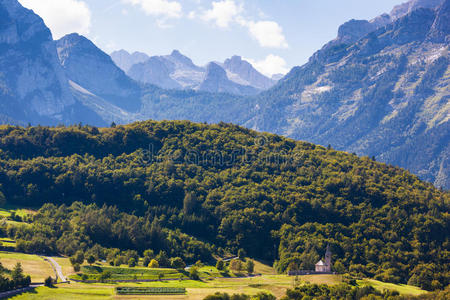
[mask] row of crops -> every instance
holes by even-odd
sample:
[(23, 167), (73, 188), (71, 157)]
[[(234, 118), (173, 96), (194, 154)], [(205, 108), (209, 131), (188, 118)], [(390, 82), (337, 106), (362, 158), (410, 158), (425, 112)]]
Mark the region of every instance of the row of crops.
[(186, 289), (184, 288), (168, 287), (116, 287), (116, 293), (120, 295), (181, 295), (186, 294)]

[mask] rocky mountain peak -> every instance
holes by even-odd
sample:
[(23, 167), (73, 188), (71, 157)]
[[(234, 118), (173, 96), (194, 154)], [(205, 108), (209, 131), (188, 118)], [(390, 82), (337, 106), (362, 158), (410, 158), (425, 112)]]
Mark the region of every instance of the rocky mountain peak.
[(139, 92), (139, 87), (137, 83), (132, 80), (112, 61), (111, 57), (101, 50), (85, 37), (75, 33), (65, 36), (56, 42), (60, 60), (68, 78), (91, 93), (110, 99), (112, 103), (126, 109), (133, 110), (139, 108), (139, 102), (137, 99)]
[(205, 81), (208, 80), (228, 80), (228, 78), (225, 70), (220, 66), (216, 63), (212, 62), (207, 65), (205, 76)]
[(434, 9), (442, 4), (443, 0), (412, 0), (396, 6), (393, 9), (390, 14), (391, 16), (394, 20), (402, 17), (420, 8), (429, 8)]
[(110, 54), (111, 57), (115, 64), (125, 72), (128, 72), (133, 65), (147, 61), (150, 57), (146, 54), (141, 52), (137, 52), (137, 51), (130, 54), (128, 51), (122, 49), (122, 50), (115, 51)]
[[(24, 109), (28, 115), (51, 116), (62, 112), (66, 107), (74, 102), (65, 76), (58, 59), (56, 50), (50, 30), (46, 27), (42, 19), (31, 10), (24, 8), (17, 0), (1, 0), (0, 5), (0, 96), (3, 100), (11, 97), (10, 101), (4, 101), (1, 111), (8, 113), (15, 118), (24, 117), (16, 115), (20, 106), (25, 105)], [(7, 91), (2, 90), (2, 87), (8, 87)]]
[[(223, 67), (232, 74), (229, 74), (230, 79), (238, 83), (243, 84), (250, 85), (259, 89), (264, 90), (269, 88), (273, 86), (275, 82), (269, 78), (265, 76), (256, 70), (250, 63), (245, 60), (240, 56), (235, 55), (228, 59), (224, 61)], [(238, 78), (232, 78), (236, 76)]]
[(93, 59), (104, 62), (109, 63), (113, 63), (111, 57), (98, 48), (95, 44), (85, 37), (76, 33), (66, 35), (57, 41), (56, 40), (58, 52), (62, 65), (64, 66), (66, 58), (70, 55), (76, 54), (86, 56), (93, 56)]
[(393, 21), (390, 15), (386, 13), (383, 14), (371, 20), (370, 23), (374, 24), (377, 28), (382, 27), (392, 22)]
[(205, 76), (203, 82), (199, 85), (198, 89), (202, 91), (215, 92), (222, 92), (236, 94), (246, 94), (248, 95), (255, 94), (259, 91), (251, 86), (245, 85), (245, 86), (232, 81), (229, 78), (226, 71), (217, 63), (212, 62), (207, 65)]
[(190, 58), (182, 54), (181, 53), (179, 50), (173, 50), (171, 54), (165, 57), (167, 58), (171, 61), (177, 64), (181, 64), (187, 67), (194, 69), (201, 69), (200, 67), (196, 66)]
[(372, 31), (376, 30), (377, 26), (374, 24), (366, 20), (358, 20), (352, 19), (339, 27), (337, 40), (341, 43), (350, 44), (355, 42)]

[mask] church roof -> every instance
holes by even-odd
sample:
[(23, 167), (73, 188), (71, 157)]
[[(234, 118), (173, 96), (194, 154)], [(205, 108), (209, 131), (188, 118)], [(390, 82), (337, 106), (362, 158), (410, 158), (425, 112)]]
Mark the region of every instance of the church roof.
[(320, 261), (316, 263), (316, 266), (324, 266), (325, 264), (321, 259)]

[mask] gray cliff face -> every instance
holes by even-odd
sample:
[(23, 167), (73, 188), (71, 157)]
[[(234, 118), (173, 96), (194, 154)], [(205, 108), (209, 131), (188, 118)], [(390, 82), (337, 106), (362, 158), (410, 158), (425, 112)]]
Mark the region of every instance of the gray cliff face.
[(176, 81), (170, 77), (171, 74), (175, 68), (173, 63), (161, 57), (155, 57), (150, 58), (144, 62), (133, 65), (128, 72), (128, 75), (135, 80), (141, 82), (156, 85), (163, 88), (170, 89), (182, 89), (182, 86)]
[(337, 43), (346, 44), (351, 44), (357, 41), (369, 33), (377, 29), (377, 25), (370, 22), (366, 20), (351, 20), (340, 26), (338, 32)]
[(184, 88), (189, 89), (194, 88), (200, 84), (204, 76), (205, 70), (204, 68), (195, 65), (190, 58), (182, 54), (178, 50), (174, 50), (170, 55), (162, 56), (168, 63), (171, 69), (170, 77), (177, 82)]
[(226, 72), (222, 67), (215, 63), (209, 63), (206, 72), (205, 77), (202, 83), (198, 88), (198, 90), (202, 91), (223, 93), (240, 94), (255, 94), (259, 91), (249, 86), (244, 86), (236, 83), (230, 80), (229, 79)]
[(147, 54), (141, 52), (137, 52), (131, 53), (131, 54), (124, 50), (118, 50), (120, 51), (115, 51), (110, 54), (111, 57), (115, 64), (120, 68), (126, 73), (128, 72), (133, 65), (145, 62), (146, 61), (150, 58)]
[(261, 95), (257, 108), (257, 116), (245, 124), (256, 129), (279, 133), (298, 139), (306, 140), (324, 145), (330, 144), (337, 149), (375, 157), (379, 160), (406, 168), (424, 179), (446, 188), (450, 188), (449, 162), (450, 158), (450, 88), (448, 38), (448, 22), (443, 22), (449, 12), (448, 4), (450, 0), (446, 0), (439, 10), (423, 9), (414, 10), (396, 21), (366, 35), (351, 45), (344, 44), (323, 48), (304, 66), (295, 68), (273, 88)]
[(56, 42), (60, 61), (68, 78), (77, 85), (115, 105), (135, 112), (140, 106), (140, 88), (138, 84), (127, 76), (121, 69), (117, 67), (109, 56), (98, 48), (90, 41), (84, 37), (77, 34), (71, 34), (62, 38)]
[(74, 103), (64, 72), (59, 63), (55, 46), (50, 31), (45, 25), (42, 19), (30, 10), (24, 8), (15, 0), (3, 0), (0, 4), (0, 105), (2, 109), (2, 113), (16, 120), (24, 120), (31, 117), (43, 121), (47, 118), (61, 119), (60, 115), (66, 107)]
[(398, 5), (394, 7), (390, 14), (393, 20), (400, 18), (420, 8), (427, 8), (434, 9), (438, 7), (442, 4), (443, 0), (412, 0), (399, 5)]
[(273, 86), (276, 81), (266, 77), (257, 71), (251, 64), (244, 60), (239, 56), (234, 56), (231, 58), (224, 61), (223, 68), (231, 73), (228, 77), (237, 83), (239, 83), (239, 79), (235, 80), (232, 79), (233, 75), (241, 79), (242, 84), (251, 86), (258, 89), (262, 90), (266, 90)]
[(437, 10), (437, 17), (434, 22), (428, 36), (429, 41), (437, 43), (445, 43), (448, 45), (450, 42), (450, 1), (445, 0), (441, 6)]

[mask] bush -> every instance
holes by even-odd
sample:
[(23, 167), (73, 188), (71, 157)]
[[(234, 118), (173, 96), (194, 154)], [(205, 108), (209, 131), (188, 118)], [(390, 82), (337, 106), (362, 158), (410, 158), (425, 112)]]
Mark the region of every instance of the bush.
[(102, 272), (99, 279), (100, 279), (101, 282), (105, 282), (106, 280), (111, 278), (112, 276), (112, 272), (108, 270), (106, 270)]
[(154, 259), (153, 258), (148, 266), (150, 268), (158, 268), (159, 266), (159, 264), (157, 260)]
[(224, 261), (220, 259), (219, 259), (216, 264), (216, 268), (220, 271), (224, 270)]
[(158, 255), (157, 255), (155, 259), (158, 261), (160, 267), (170, 267), (171, 263), (170, 260), (165, 251), (160, 251)]
[(191, 267), (189, 271), (189, 277), (193, 280), (198, 280), (200, 279), (199, 272), (197, 267)]
[(186, 266), (185, 262), (180, 257), (176, 257), (171, 259), (171, 267), (177, 269), (184, 269)]
[(241, 271), (242, 269), (242, 261), (238, 259), (234, 259), (230, 261), (230, 269), (234, 270), (235, 271)]
[(261, 292), (251, 297), (251, 300), (276, 300), (276, 297), (274, 295), (267, 293)]
[(128, 262), (128, 266), (130, 267), (134, 267), (136, 266), (136, 262), (135, 258), (130, 258)]
[(245, 259), (246, 253), (244, 249), (239, 249), (238, 254), (238, 256), (240, 260), (245, 261)]
[(248, 260), (246, 264), (246, 271), (250, 274), (252, 274), (254, 271), (254, 262), (252, 260)]
[[(83, 251), (79, 250), (79, 252), (78, 250), (72, 258), (71, 256), (71, 262), (72, 264), (76, 263), (80, 264), (81, 266), (84, 262), (84, 258), (85, 259)], [(73, 260), (73, 263), (72, 262)]]
[(93, 255), (89, 255), (87, 259), (87, 262), (91, 265), (96, 261), (94, 256)]
[(151, 261), (150, 257), (146, 256), (145, 256), (143, 260), (143, 265), (144, 267), (148, 267), (148, 265), (149, 265)]
[[(215, 294), (205, 297), (204, 300), (243, 300), (258, 299), (256, 300), (262, 299), (266, 300), (266, 299), (266, 298), (255, 298), (254, 297), (250, 298), (250, 296), (243, 294), (233, 294), (231, 297), (229, 294), (225, 293), (216, 292)], [(272, 298), (267, 298), (270, 300), (272, 300)]]
[(52, 277), (50, 276), (46, 278), (44, 282), (44, 285), (48, 287), (52, 287), (53, 286), (53, 282), (54, 282)]
[(81, 264), (75, 263), (73, 266), (74, 273), (75, 272), (79, 272), (81, 268), (80, 265)]

